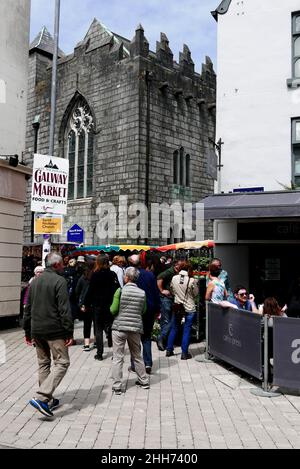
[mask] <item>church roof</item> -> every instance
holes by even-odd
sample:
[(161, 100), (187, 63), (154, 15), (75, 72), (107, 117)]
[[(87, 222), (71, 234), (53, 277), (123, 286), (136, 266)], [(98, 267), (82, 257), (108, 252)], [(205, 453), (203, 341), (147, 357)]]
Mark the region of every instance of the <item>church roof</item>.
[[(42, 29), (30, 45), (29, 52), (38, 51), (52, 57), (53, 57), (55, 45), (54, 40), (50, 33), (45, 26)], [(64, 52), (60, 49), (58, 51), (58, 58), (61, 58), (65, 56)]]
[(219, 14), (223, 15), (226, 14), (229, 9), (230, 5), (232, 0), (222, 0), (222, 1), (219, 6), (215, 10), (211, 12), (212, 16), (214, 17), (217, 22), (218, 20), (218, 16)]
[(129, 56), (129, 49), (130, 41), (123, 37), (110, 31), (104, 24), (95, 18), (94, 19), (85, 37), (82, 41), (78, 43), (76, 47), (78, 47), (89, 42), (87, 52), (90, 52), (98, 47), (102, 47), (108, 44), (118, 47), (123, 43), (124, 47), (125, 54)]

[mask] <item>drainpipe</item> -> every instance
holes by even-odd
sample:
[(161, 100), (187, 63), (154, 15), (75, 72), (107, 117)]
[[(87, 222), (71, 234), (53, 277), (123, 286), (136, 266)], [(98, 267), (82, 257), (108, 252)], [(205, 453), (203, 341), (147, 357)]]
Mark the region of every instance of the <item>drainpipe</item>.
[[(151, 118), (151, 112), (150, 108), (151, 102), (151, 89), (152, 73), (146, 70), (146, 78), (145, 76), (146, 84), (146, 105), (147, 109), (146, 114), (146, 172), (145, 177), (146, 175), (145, 190), (145, 204), (148, 210), (148, 230), (149, 228), (149, 198), (150, 176), (150, 140)], [(148, 244), (148, 237), (145, 241), (145, 244)]]

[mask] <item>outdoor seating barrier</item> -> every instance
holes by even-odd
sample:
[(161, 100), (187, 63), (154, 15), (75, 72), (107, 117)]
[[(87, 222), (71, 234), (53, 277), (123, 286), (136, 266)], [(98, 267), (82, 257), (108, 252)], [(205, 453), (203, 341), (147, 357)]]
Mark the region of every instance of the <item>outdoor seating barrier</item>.
[(212, 356), (218, 358), (251, 375), (260, 380), (264, 381), (263, 352), (262, 348), (263, 343), (261, 315), (232, 308), (224, 308), (219, 305), (212, 303), (207, 303), (207, 354)]
[[(257, 314), (231, 308), (224, 308), (214, 303), (206, 303), (206, 358), (197, 361), (208, 361), (216, 358), (232, 365), (237, 368), (262, 381), (262, 389), (258, 388), (251, 390), (252, 393), (261, 397), (279, 397), (282, 392), (271, 392), (272, 386), (300, 391), (300, 319), (281, 317), (272, 317), (273, 324), (270, 328), (270, 319)], [(273, 357), (272, 367), (270, 361)]]
[(273, 317), (273, 379), (272, 384), (275, 386), (279, 386), (296, 390), (300, 390), (300, 319), (281, 317)]

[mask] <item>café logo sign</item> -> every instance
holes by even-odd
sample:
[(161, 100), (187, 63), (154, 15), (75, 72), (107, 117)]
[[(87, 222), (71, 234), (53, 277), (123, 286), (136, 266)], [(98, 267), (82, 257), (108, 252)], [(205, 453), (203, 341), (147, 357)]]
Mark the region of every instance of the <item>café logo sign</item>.
[(242, 341), (234, 337), (234, 329), (233, 324), (230, 323), (228, 326), (228, 334), (225, 334), (223, 337), (224, 342), (226, 342), (230, 344), (239, 348), (243, 347), (242, 346)]
[(69, 161), (65, 159), (42, 155), (34, 155), (34, 161), (32, 187), (31, 209), (33, 212), (46, 213), (51, 213), (65, 215), (67, 212), (68, 188), (69, 166)]

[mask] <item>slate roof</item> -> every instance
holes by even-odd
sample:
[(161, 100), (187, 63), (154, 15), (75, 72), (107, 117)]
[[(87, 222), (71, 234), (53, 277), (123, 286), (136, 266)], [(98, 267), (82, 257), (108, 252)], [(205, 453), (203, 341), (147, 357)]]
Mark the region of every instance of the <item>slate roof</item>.
[[(32, 53), (33, 51), (37, 51), (37, 50), (49, 56), (53, 56), (54, 52), (54, 46), (55, 48), (54, 40), (52, 36), (45, 26), (42, 29), (30, 45), (29, 51)], [(65, 56), (64, 52), (60, 49), (58, 51), (58, 58), (61, 58)]]
[(108, 44), (110, 44), (115, 47), (120, 46), (121, 42), (123, 42), (125, 54), (129, 55), (128, 47), (130, 46), (130, 41), (123, 37), (110, 31), (104, 24), (95, 18), (94, 18), (84, 39), (77, 44), (75, 48), (82, 46), (90, 40), (90, 44), (87, 50), (89, 52), (99, 47), (102, 47)]

